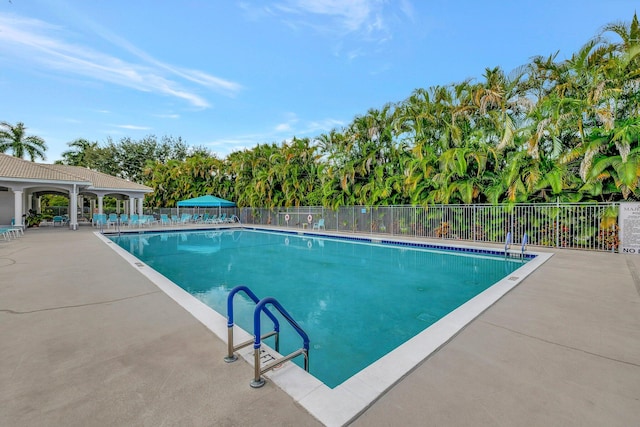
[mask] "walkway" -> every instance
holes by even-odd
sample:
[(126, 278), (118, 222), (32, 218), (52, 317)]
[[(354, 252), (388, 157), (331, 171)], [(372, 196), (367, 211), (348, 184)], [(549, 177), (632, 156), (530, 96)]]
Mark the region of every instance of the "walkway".
[[(320, 424), (271, 382), (258, 391), (248, 387), (253, 371), (247, 363), (224, 364), (226, 345), (94, 236), (88, 227), (74, 232), (59, 228), (28, 230), (24, 237), (0, 245), (0, 426), (243, 426), (247, 425), (316, 426)], [(354, 426), (432, 425), (437, 426), (632, 426), (640, 420), (640, 257), (560, 250), (548, 262), (378, 400), (354, 422)]]

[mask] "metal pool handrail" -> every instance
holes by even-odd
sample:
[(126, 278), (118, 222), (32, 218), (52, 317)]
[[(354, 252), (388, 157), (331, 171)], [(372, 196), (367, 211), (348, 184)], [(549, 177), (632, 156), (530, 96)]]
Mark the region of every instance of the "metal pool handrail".
[(510, 246), (511, 242), (511, 232), (507, 232), (506, 238), (505, 241), (505, 256)]
[[(257, 304), (254, 310), (254, 335), (255, 339), (254, 346), (254, 378), (250, 384), (254, 388), (258, 388), (263, 386), (265, 382), (261, 375), (284, 362), (292, 359), (300, 355), (304, 355), (304, 367), (305, 371), (309, 372), (309, 338), (307, 334), (274, 297), (266, 297)], [(303, 339), (303, 347), (287, 355), (275, 360), (261, 368), (260, 351), (261, 344), (260, 327), (261, 311), (266, 311), (266, 304), (270, 304), (278, 310), (279, 312), (289, 323)]]
[[(232, 289), (227, 297), (228, 333), (228, 353), (224, 360), (229, 363), (237, 360), (237, 356), (233, 353), (237, 350), (246, 347), (255, 341), (252, 339), (242, 342), (234, 346), (233, 337), (234, 316), (233, 313), (233, 298), (238, 292), (242, 291), (257, 304), (260, 302), (259, 298), (247, 287), (243, 285), (239, 285)], [(262, 311), (274, 322), (274, 330), (260, 337), (264, 339), (275, 335), (275, 350), (279, 352), (279, 332), (280, 328), (278, 319), (266, 308)], [(258, 329), (258, 336), (260, 335), (260, 331)]]

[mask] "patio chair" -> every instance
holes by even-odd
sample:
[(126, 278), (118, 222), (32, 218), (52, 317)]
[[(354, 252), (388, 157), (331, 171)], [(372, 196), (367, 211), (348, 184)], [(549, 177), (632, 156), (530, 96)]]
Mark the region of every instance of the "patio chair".
[(54, 227), (58, 225), (61, 226), (62, 226), (65, 224), (65, 220), (63, 216), (54, 216), (52, 220), (52, 223)]
[(129, 221), (129, 217), (128, 214), (121, 214), (120, 217), (120, 224), (123, 225), (128, 225)]
[(0, 233), (4, 238), (4, 240), (9, 241), (13, 236), (13, 238), (17, 237), (17, 231), (13, 228), (8, 228), (2, 227), (4, 228), (0, 228)]
[(93, 226), (98, 227), (107, 225), (107, 218), (106, 214), (94, 214), (93, 217), (92, 222)]
[(129, 227), (136, 226), (140, 226), (139, 217), (137, 214), (132, 214), (130, 217), (128, 224)]
[[(25, 227), (24, 225), (17, 225), (15, 224), (15, 220), (16, 219), (12, 218), (10, 224), (9, 228), (8, 226), (9, 232), (15, 233), (16, 238), (19, 235), (24, 235), (24, 231)], [(2, 227), (5, 228), (7, 227)]]
[(142, 225), (146, 225), (151, 226), (159, 223), (159, 220), (156, 219), (154, 215), (145, 215), (141, 216), (141, 221)]
[(110, 227), (118, 222), (118, 215), (115, 213), (111, 213), (108, 218), (107, 221), (107, 227)]
[(174, 224), (178, 224), (180, 221), (179, 215), (173, 214), (171, 216), (171, 222)]
[(318, 220), (319, 221), (314, 223), (312, 229), (316, 230), (325, 229), (324, 218), (321, 218)]
[(171, 225), (171, 221), (168, 216), (167, 214), (161, 214), (160, 217), (160, 224), (163, 226), (167, 226)]

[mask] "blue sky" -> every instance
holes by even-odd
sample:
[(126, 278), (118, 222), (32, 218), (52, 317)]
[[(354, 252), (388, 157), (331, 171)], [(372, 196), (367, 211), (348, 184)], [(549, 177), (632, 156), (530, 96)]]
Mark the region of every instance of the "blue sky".
[(191, 146), (205, 146), (222, 157), (232, 152), (261, 143), (281, 142), (292, 137), (314, 137), (349, 124), (356, 116), (406, 98), (416, 89), (481, 78), (485, 68), (499, 66), (508, 71), (528, 62), (533, 56), (559, 52), (559, 59), (567, 58), (610, 22), (630, 21), (638, 3), (628, 0), (555, 0), (551, 1), (441, 0), (243, 0), (108, 0), (0, 0), (0, 121), (24, 122), (29, 133), (46, 139), (48, 163), (58, 159), (69, 143), (79, 137), (98, 142), (126, 137), (139, 139), (148, 135), (181, 137)]

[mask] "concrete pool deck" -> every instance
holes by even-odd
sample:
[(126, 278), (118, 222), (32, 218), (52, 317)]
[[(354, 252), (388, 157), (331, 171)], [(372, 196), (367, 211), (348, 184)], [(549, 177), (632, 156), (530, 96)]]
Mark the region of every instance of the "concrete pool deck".
[[(88, 226), (74, 232), (60, 228), (29, 229), (21, 238), (0, 244), (0, 425), (41, 426), (136, 425), (165, 426), (322, 425), (270, 381), (259, 391), (248, 387), (254, 371), (247, 363), (224, 364), (226, 345), (95, 236)], [(428, 425), (496, 425), (631, 426), (640, 419), (640, 256), (558, 250), (552, 258), (378, 399), (352, 423), (356, 426)]]

